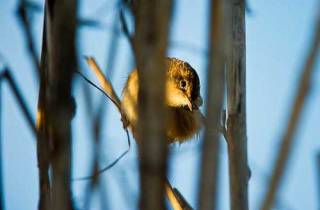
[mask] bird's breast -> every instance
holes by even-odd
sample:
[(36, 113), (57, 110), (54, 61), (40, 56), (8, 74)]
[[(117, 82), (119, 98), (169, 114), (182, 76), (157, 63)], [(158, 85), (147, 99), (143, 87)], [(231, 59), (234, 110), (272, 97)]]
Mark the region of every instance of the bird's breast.
[(190, 139), (199, 132), (202, 122), (202, 116), (200, 111), (198, 110), (190, 111), (183, 108), (170, 108), (169, 113), (167, 124), (167, 135), (169, 139), (170, 143), (176, 142), (180, 142), (180, 143), (184, 142), (189, 139)]

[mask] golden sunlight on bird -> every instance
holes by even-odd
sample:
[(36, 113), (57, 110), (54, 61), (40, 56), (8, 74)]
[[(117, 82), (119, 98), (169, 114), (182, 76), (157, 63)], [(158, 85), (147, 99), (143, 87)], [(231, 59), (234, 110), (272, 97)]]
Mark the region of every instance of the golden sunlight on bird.
[[(202, 99), (200, 95), (200, 83), (199, 78), (195, 70), (187, 62), (174, 58), (167, 58), (167, 69), (166, 92), (165, 100), (168, 109), (168, 113), (166, 123), (166, 135), (169, 143), (178, 142), (183, 142), (191, 138), (198, 133), (201, 126), (202, 116), (199, 108), (202, 104)], [(131, 130), (134, 136), (136, 137), (136, 129), (138, 113), (137, 103), (138, 101), (139, 81), (138, 72), (136, 69), (131, 72), (123, 89), (121, 107), (122, 110), (126, 116)]]

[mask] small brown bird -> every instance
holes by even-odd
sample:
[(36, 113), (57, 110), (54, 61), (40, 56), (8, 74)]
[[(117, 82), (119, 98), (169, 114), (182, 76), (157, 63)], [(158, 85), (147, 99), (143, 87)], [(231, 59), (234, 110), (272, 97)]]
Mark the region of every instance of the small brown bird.
[[(166, 91), (165, 101), (168, 109), (168, 115), (166, 125), (166, 135), (169, 143), (179, 142), (181, 143), (189, 139), (199, 132), (203, 119), (204, 118), (199, 109), (202, 104), (202, 99), (200, 93), (200, 83), (199, 78), (196, 72), (187, 62), (174, 58), (167, 58), (167, 68)], [(110, 82), (103, 74), (98, 65), (92, 57), (87, 57), (86, 59), (89, 65), (96, 75), (99, 80), (103, 90), (102, 90), (107, 96), (117, 107), (122, 115), (124, 126), (130, 128), (135, 138), (136, 138), (136, 128), (138, 115), (138, 111), (137, 107), (139, 86), (138, 79), (138, 70), (133, 70), (130, 74), (123, 89), (123, 97), (121, 102)], [(181, 206), (189, 206), (183, 197), (179, 194), (180, 199), (178, 199), (176, 194), (168, 181), (166, 179), (166, 192), (169, 200), (177, 200), (178, 203), (182, 202), (185, 204), (178, 204)], [(79, 72), (90, 84), (91, 82)]]
[[(189, 139), (199, 132), (202, 122), (202, 115), (199, 108), (202, 104), (202, 99), (200, 95), (200, 83), (199, 78), (195, 70), (187, 62), (174, 58), (167, 58), (167, 70), (166, 93), (165, 99), (169, 111), (166, 124), (166, 135), (169, 142), (167, 143), (179, 142), (181, 143)], [(138, 79), (139, 79), (137, 70), (133, 70), (130, 74), (123, 89), (121, 108), (127, 118), (129, 126), (134, 136), (135, 136), (138, 113), (137, 105), (138, 97), (138, 88), (139, 90)]]

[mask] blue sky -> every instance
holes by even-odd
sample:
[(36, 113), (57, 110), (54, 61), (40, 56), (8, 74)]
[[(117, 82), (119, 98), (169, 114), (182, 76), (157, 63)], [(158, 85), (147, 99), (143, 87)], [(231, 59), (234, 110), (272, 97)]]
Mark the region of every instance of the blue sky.
[[(252, 12), (246, 18), (247, 48), (247, 99), (249, 164), (253, 173), (249, 184), (250, 208), (256, 210), (266, 186), (279, 144), (279, 140), (286, 124), (290, 105), (295, 92), (299, 74), (311, 37), (318, 1), (314, 0), (301, 1), (295, 0), (270, 0), (268, 1), (248, 1)], [(6, 209), (11, 210), (24, 209), (29, 210), (36, 209), (37, 204), (38, 182), (35, 141), (6, 85), (2, 90), (2, 133), (3, 139), (2, 148)], [(297, 134), (293, 151), (278, 198), (278, 209), (287, 209), (294, 210), (319, 208), (316, 180), (315, 153), (320, 151), (319, 131), (320, 119), (320, 87), (319, 58), (312, 82), (313, 87), (309, 96)], [(203, 52), (207, 48), (208, 18), (208, 1), (176, 0), (170, 39), (172, 43), (168, 51), (168, 55), (188, 61), (199, 73), (202, 84), (202, 94), (204, 94), (206, 78), (205, 74), (206, 62)], [(21, 28), (15, 14), (18, 1), (0, 1), (0, 52), (11, 69), (33, 113), (36, 111), (37, 85)], [(80, 17), (99, 19), (105, 26), (99, 29), (84, 27), (78, 30), (79, 39), (78, 43), (79, 55), (93, 55), (103, 68), (107, 68), (106, 59), (112, 31), (110, 27), (117, 13), (115, 7), (116, 1), (105, 1), (91, 0), (80, 2)], [(102, 175), (106, 197), (102, 198), (110, 209), (132, 209), (137, 198), (138, 188), (136, 145), (134, 144), (129, 154), (108, 172)], [(171, 154), (169, 170), (169, 177), (173, 185), (178, 188), (192, 205), (196, 207), (197, 181), (200, 162), (199, 158), (200, 140), (194, 140), (182, 145), (174, 145), (170, 147)], [(77, 103), (77, 114), (73, 122), (74, 140), (73, 150), (74, 154), (74, 177), (88, 175), (93, 147), (90, 141), (89, 124), (85, 110), (85, 103), (82, 91), (83, 81), (78, 79), (75, 85), (74, 93)], [(122, 130), (119, 114), (109, 101), (105, 100), (108, 111), (104, 116), (103, 141), (100, 148), (102, 153), (101, 165), (106, 165), (120, 155), (127, 147), (125, 134)], [(133, 68), (132, 56), (125, 36), (119, 36), (119, 44), (115, 64), (116, 68), (112, 78), (116, 91), (120, 94), (129, 70)], [(226, 147), (222, 139), (220, 187), (219, 196), (220, 209), (229, 209), (229, 197), (227, 155)], [(40, 54), (43, 13), (36, 13), (33, 17), (32, 29), (38, 52)], [(73, 182), (74, 196), (79, 208), (83, 207), (83, 192), (86, 182)], [(92, 89), (94, 103), (98, 101), (102, 94)], [(99, 209), (99, 197), (95, 195), (92, 209)], [(82, 68), (92, 80), (96, 81), (86, 66), (82, 64)], [(106, 5), (104, 10), (97, 11), (102, 5)], [(42, 6), (43, 1), (37, 1)]]

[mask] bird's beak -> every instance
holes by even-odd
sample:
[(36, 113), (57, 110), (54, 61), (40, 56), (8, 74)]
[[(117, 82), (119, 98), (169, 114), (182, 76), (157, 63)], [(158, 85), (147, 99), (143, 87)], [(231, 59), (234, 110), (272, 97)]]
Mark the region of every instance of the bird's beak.
[(187, 104), (189, 111), (193, 112), (191, 111), (193, 111), (193, 106), (191, 102), (189, 101), (191, 100), (188, 100), (188, 104)]

